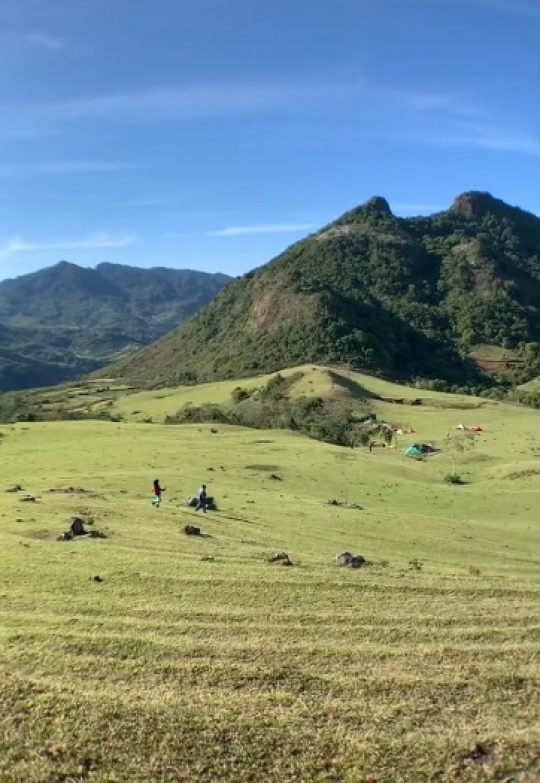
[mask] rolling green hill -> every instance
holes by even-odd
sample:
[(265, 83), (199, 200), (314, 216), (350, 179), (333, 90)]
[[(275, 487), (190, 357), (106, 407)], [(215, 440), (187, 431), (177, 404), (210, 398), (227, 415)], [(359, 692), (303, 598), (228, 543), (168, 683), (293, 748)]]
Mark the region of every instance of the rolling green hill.
[[(537, 724), (539, 567), (537, 529), (540, 483), (538, 413), (519, 406), (425, 392), (422, 406), (386, 402), (390, 398), (411, 400), (415, 391), (368, 377), (307, 366), (291, 388), (291, 394), (344, 395), (374, 405), (380, 415), (413, 427), (393, 448), (341, 448), (284, 431), (260, 431), (223, 425), (169, 426), (134, 422), (140, 410), (161, 419), (183, 404), (227, 400), (235, 387), (226, 382), (126, 396), (127, 390), (87, 381), (78, 387), (50, 390), (50, 400), (82, 406), (108, 393), (126, 421), (21, 423), (0, 426), (0, 452), (3, 468), (0, 490), (0, 780), (4, 783), (59, 781), (215, 783), (308, 781), (312, 783), (537, 783), (540, 773)], [(454, 460), (444, 447), (445, 433), (463, 421), (483, 426), (474, 446), (459, 457), (462, 487), (444, 482)], [(204, 480), (219, 507), (203, 516), (184, 503)], [(406, 458), (404, 448), (418, 440), (443, 445), (441, 453), (420, 462)], [(89, 531), (106, 536), (59, 542), (74, 515), (87, 521)], [(359, 569), (335, 567), (334, 557), (343, 552), (359, 553), (371, 563)], [(167, 489), (161, 509), (151, 508), (149, 492), (156, 476)], [(282, 550), (290, 557), (290, 568), (268, 560)], [(186, 536), (185, 524), (201, 526), (203, 536)], [(251, 390), (267, 380), (253, 377), (242, 384)]]
[(55, 266), (14, 279), (0, 282), (0, 391), (56, 384), (90, 372), (122, 355), (154, 341), (191, 316), (217, 294), (230, 279), (224, 275), (161, 268), (139, 269), (113, 264), (102, 264), (94, 269), (86, 269), (64, 261)]
[[(385, 199), (375, 198), (291, 247), (267, 265), (236, 280), (186, 324), (163, 339), (104, 370), (102, 374), (140, 384), (171, 386), (187, 383), (243, 377), (306, 362), (337, 363), (399, 380), (436, 379), (455, 385), (483, 385), (487, 372), (510, 373), (521, 382), (537, 375), (540, 368), (540, 219), (483, 193), (468, 193), (457, 198), (449, 210), (427, 218), (400, 219), (393, 215)], [(477, 347), (490, 351), (501, 348), (512, 352), (512, 362), (484, 363)]]

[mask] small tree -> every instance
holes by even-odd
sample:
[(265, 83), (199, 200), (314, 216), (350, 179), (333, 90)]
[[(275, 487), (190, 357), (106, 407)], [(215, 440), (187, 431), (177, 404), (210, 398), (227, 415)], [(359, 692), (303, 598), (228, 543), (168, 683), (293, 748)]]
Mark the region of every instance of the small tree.
[(459, 483), (457, 480), (459, 476), (458, 470), (461, 458), (466, 452), (475, 447), (475, 437), (473, 433), (461, 431), (456, 433), (447, 432), (445, 440), (445, 448), (452, 461), (452, 472), (448, 479), (450, 483)]

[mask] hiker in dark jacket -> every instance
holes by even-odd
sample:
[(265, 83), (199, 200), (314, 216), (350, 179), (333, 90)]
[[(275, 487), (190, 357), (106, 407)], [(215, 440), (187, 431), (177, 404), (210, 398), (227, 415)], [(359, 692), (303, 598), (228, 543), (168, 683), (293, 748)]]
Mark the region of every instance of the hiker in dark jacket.
[(203, 484), (200, 489), (198, 495), (198, 500), (197, 505), (195, 510), (197, 511), (202, 510), (206, 514), (207, 498), (206, 485)]

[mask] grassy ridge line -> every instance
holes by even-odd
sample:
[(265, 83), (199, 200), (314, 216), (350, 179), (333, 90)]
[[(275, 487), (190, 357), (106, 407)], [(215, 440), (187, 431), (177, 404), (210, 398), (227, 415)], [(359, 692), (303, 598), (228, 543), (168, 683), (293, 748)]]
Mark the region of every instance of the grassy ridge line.
[[(469, 409), (488, 405), (489, 401), (479, 398), (415, 389), (379, 379), (373, 376), (346, 370), (306, 365), (295, 368), (287, 368), (280, 373), (286, 378), (298, 373), (304, 374), (290, 389), (291, 396), (300, 396), (349, 399), (353, 401), (363, 401), (373, 409), (377, 410), (377, 397), (409, 401), (421, 398), (432, 406)], [(186, 404), (197, 406), (207, 403), (224, 404), (229, 402), (234, 389), (240, 386), (250, 391), (262, 388), (275, 374), (269, 374), (239, 381), (228, 381), (141, 392), (119, 397), (111, 409), (136, 421), (149, 416), (157, 421), (163, 421), (167, 415), (171, 415)], [(350, 380), (355, 388), (351, 392), (351, 386), (345, 382)]]

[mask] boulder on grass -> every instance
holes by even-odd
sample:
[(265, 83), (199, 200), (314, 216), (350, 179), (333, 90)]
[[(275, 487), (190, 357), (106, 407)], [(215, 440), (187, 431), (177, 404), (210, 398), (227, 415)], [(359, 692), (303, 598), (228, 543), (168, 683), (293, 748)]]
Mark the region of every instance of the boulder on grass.
[(193, 536), (201, 536), (201, 529), (198, 527), (191, 525), (186, 525), (184, 528), (184, 532), (186, 535)]
[(354, 555), (349, 552), (344, 552), (334, 557), (334, 562), (336, 566), (356, 568), (359, 568), (368, 563), (365, 558), (359, 555)]
[(268, 558), (268, 562), (279, 565), (288, 566), (292, 566), (293, 564), (289, 557), (287, 553), (283, 552), (278, 552)]

